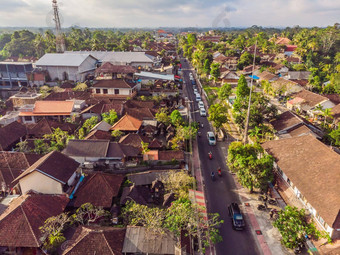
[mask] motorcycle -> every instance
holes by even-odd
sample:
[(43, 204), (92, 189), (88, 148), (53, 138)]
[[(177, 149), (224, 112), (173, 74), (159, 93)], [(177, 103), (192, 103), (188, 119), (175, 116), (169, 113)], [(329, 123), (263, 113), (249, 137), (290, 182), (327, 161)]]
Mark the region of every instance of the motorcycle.
[(211, 150), (208, 154), (209, 159), (211, 160), (212, 158), (212, 154)]
[(215, 179), (215, 173), (213, 172), (211, 172), (211, 178), (213, 182)]
[(265, 205), (261, 204), (260, 203), (257, 207), (258, 210), (265, 211), (267, 210), (267, 207)]
[(218, 173), (219, 177), (222, 177), (222, 172), (220, 167), (218, 170)]
[(269, 199), (268, 202), (270, 205), (277, 205), (277, 201), (274, 199)]
[(198, 137), (201, 137), (201, 132), (196, 133), (198, 134)]

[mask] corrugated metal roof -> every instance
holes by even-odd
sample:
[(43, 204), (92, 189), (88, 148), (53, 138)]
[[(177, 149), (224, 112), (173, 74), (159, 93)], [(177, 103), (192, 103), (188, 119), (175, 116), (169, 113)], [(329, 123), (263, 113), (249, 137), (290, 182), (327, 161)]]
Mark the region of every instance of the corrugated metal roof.
[(166, 74), (168, 75), (164, 74), (160, 74), (148, 72), (141, 71), (143, 72), (133, 74), (136, 76), (148, 78), (154, 79), (167, 80), (174, 81), (174, 75)]
[(69, 53), (47, 53), (36, 62), (35, 65), (39, 67), (40, 66), (72, 66), (77, 67), (81, 65), (87, 58), (91, 57), (97, 59), (97, 58), (88, 53), (81, 54)]
[(166, 233), (162, 235), (153, 233), (151, 231), (147, 231), (147, 229), (143, 227), (131, 226), (127, 226), (122, 253), (133, 253), (156, 254), (175, 254), (175, 241), (172, 234)]
[(149, 56), (144, 53), (146, 52), (116, 52), (96, 51), (68, 51), (63, 54), (89, 54), (93, 56), (102, 62), (109, 62), (113, 64), (119, 64), (123, 65), (132, 63), (133, 62), (149, 63), (153, 63), (153, 61)]

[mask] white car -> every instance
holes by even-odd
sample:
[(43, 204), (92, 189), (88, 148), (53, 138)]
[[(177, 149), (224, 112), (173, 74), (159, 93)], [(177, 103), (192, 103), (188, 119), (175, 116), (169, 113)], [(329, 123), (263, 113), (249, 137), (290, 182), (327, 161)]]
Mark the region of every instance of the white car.
[(216, 140), (215, 136), (213, 132), (209, 131), (208, 133), (207, 131), (207, 138), (210, 146), (211, 145), (216, 145)]
[(200, 94), (198, 93), (195, 94), (196, 98), (196, 102), (198, 102), (202, 100)]
[(199, 108), (199, 110), (200, 116), (204, 117), (208, 115), (206, 115), (206, 110), (203, 108)]
[(194, 91), (194, 94), (198, 94), (198, 90), (196, 89), (192, 90)]
[(205, 109), (203, 101), (199, 101), (198, 103), (198, 107), (201, 108)]

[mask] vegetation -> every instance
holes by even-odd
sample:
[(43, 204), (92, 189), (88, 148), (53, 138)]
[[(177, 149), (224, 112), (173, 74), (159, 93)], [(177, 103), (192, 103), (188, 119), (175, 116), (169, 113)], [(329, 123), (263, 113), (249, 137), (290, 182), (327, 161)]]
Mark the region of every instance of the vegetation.
[(181, 197), (184, 198), (188, 198), (188, 193), (190, 188), (193, 188), (193, 183), (195, 182), (195, 178), (190, 176), (184, 171), (177, 171), (175, 172), (170, 172), (168, 175), (164, 176), (160, 176), (160, 179), (164, 185), (167, 193), (174, 193), (177, 198)]
[(258, 144), (248, 144), (244, 145), (240, 142), (232, 142), (228, 149), (228, 155), (227, 162), (229, 167), (232, 172), (236, 173), (241, 185), (247, 188), (253, 193), (254, 188), (259, 188), (262, 190), (266, 190), (268, 186), (268, 182), (273, 182), (273, 171), (272, 173), (274, 159), (271, 155), (265, 154), (263, 148)]
[[(88, 119), (84, 122), (82, 126), (79, 130), (78, 133), (79, 139), (84, 139), (85, 137), (98, 122), (99, 121), (97, 116), (92, 116), (92, 117)], [(106, 114), (105, 116), (107, 117)]]
[(223, 84), (221, 88), (218, 91), (218, 98), (222, 101), (224, 101), (228, 99), (231, 94), (232, 90), (232, 86), (230, 84), (226, 83), (224, 84)]
[(118, 117), (116, 111), (112, 109), (113, 110), (111, 110), (107, 113), (102, 113), (102, 117), (103, 121), (107, 122), (108, 124), (113, 125), (118, 119)]
[(220, 129), (223, 125), (225, 123), (228, 121), (227, 116), (227, 108), (224, 106), (220, 104), (213, 104), (215, 105), (211, 105), (208, 110), (209, 114), (208, 120), (213, 122), (213, 126), (218, 130), (220, 130)]
[(273, 225), (278, 229), (282, 236), (282, 241), (281, 239), (282, 244), (288, 248), (296, 248), (300, 244), (305, 241), (305, 235), (312, 236), (317, 239), (322, 237), (323, 238), (328, 238), (330, 242), (329, 237), (327, 233), (318, 231), (313, 223), (308, 223), (306, 219), (305, 210), (303, 209), (299, 210), (297, 207), (286, 206), (285, 210), (278, 211), (278, 217), (275, 221)]

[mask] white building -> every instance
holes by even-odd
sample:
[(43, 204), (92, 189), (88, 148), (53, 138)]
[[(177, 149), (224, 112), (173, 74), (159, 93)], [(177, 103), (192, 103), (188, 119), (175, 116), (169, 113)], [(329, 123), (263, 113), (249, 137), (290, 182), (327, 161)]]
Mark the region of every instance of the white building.
[(84, 54), (67, 53), (48, 53), (39, 59), (34, 65), (38, 68), (48, 71), (49, 74), (52, 81), (59, 80), (72, 80), (78, 82), (83, 82), (88, 74), (93, 74), (97, 63), (99, 60), (88, 53)]

